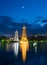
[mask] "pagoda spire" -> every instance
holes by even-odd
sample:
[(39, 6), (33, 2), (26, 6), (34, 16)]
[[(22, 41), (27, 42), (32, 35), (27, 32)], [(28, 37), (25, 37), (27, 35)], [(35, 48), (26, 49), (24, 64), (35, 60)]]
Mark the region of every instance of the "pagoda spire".
[(17, 29), (14, 36), (14, 41), (19, 41), (18, 33)]
[(25, 24), (22, 29), (22, 34), (20, 42), (20, 49), (22, 52), (22, 58), (25, 63), (26, 58), (26, 54), (29, 48), (28, 40), (26, 34), (26, 29)]

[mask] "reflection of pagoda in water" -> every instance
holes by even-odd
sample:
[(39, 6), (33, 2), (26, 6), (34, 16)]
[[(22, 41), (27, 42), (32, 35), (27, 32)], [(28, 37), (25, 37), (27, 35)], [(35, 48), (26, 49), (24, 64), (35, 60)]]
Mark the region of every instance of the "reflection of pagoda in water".
[(14, 54), (17, 56), (18, 55), (19, 45), (19, 40), (18, 35), (18, 31), (15, 32), (14, 41), (13, 46), (14, 50)]
[(26, 28), (27, 27), (23, 26), (21, 39), (20, 42), (20, 49), (22, 53), (22, 58), (25, 63), (26, 58), (26, 54), (29, 48), (28, 40), (26, 34)]

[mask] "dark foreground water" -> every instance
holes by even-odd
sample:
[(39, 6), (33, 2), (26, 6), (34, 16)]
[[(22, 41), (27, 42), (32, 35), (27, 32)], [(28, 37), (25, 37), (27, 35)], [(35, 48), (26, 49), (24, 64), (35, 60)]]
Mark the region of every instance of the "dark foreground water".
[(21, 55), (21, 54), (20, 50), (17, 58), (15, 57), (13, 52), (8, 52), (3, 48), (1, 49), (0, 50), (0, 65), (47, 65), (47, 51), (40, 50), (39, 52), (35, 53), (34, 50), (32, 52), (31, 47), (28, 53), (27, 54), (27, 58), (25, 62), (26, 63), (23, 63)]

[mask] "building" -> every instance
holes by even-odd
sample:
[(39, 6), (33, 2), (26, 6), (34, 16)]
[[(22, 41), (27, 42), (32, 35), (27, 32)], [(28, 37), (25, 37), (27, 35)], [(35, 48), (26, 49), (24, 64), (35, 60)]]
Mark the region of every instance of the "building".
[(24, 25), (22, 29), (22, 34), (20, 42), (20, 49), (22, 53), (22, 59), (25, 63), (26, 58), (26, 54), (29, 48), (29, 45), (28, 40), (26, 34), (26, 27)]
[(14, 41), (12, 45), (13, 51), (14, 49), (14, 53), (17, 57), (18, 56), (19, 46), (19, 42), (18, 31), (16, 30), (14, 37)]

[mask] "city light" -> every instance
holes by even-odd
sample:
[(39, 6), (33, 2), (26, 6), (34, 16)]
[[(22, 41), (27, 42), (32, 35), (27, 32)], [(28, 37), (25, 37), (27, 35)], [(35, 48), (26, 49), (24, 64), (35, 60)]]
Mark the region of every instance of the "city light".
[(37, 43), (34, 42), (33, 45), (35, 49), (35, 53), (37, 53)]
[[(42, 42), (34, 39), (33, 39), (30, 37), (32, 39), (28, 40), (28, 38), (27, 38), (27, 34), (26, 34), (26, 27), (24, 25), (22, 29), (22, 34), (21, 37), (19, 38), (18, 31), (16, 30), (15, 34), (14, 35), (12, 38), (8, 39), (5, 40), (5, 39), (1, 39), (1, 42), (0, 42), (0, 48), (6, 48), (7, 53), (8, 51), (11, 51), (14, 52), (14, 56), (17, 58), (18, 57), (19, 49), (22, 54), (22, 61), (25, 62), (27, 58), (27, 52), (30, 50), (31, 47), (31, 50), (33, 50), (34, 52), (37, 53), (38, 49), (40, 50), (41, 49), (43, 48), (43, 52), (45, 50), (45, 47), (47, 49), (47, 46), (46, 45), (44, 45), (43, 40), (40, 40)], [(34, 38), (34, 36), (37, 37), (38, 35), (36, 36), (36, 35), (33, 35)], [(39, 41), (41, 44), (38, 44)], [(41, 37), (41, 35), (39, 35)], [(47, 43), (46, 41), (45, 41)], [(30, 44), (30, 43), (32, 43)], [(36, 39), (37, 39), (37, 38)], [(39, 38), (40, 39), (40, 38)], [(42, 43), (43, 43), (43, 44)], [(32, 52), (32, 51), (31, 52)]]

